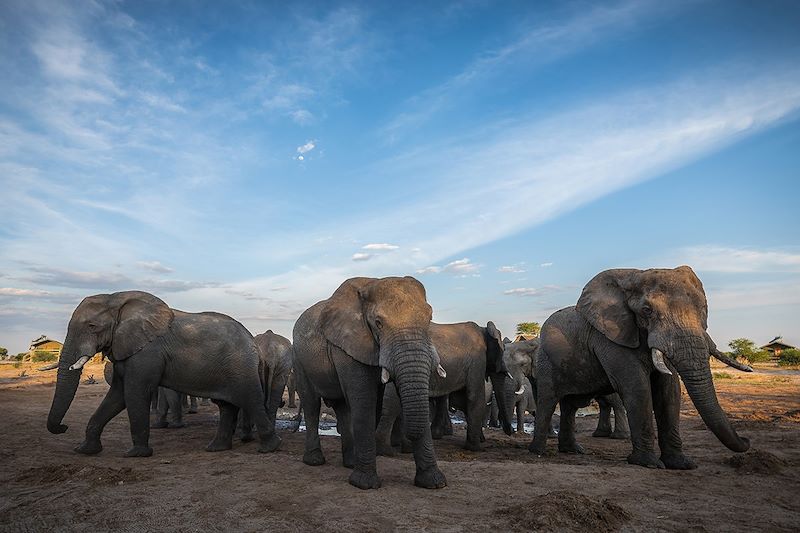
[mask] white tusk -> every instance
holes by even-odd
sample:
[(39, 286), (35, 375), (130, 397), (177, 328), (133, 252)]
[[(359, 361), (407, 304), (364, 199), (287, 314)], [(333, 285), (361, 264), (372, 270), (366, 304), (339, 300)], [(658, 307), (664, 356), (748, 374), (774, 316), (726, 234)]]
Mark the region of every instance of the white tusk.
[(390, 376), (388, 371), (386, 368), (382, 368), (381, 376), (381, 380), (383, 384), (387, 384), (390, 379)]
[(514, 379), (513, 375), (509, 372), (507, 372), (507, 376), (511, 379), (513, 380)]
[(69, 370), (81, 370), (86, 363), (90, 360), (90, 356), (83, 356), (77, 360), (73, 365), (69, 367)]
[(663, 374), (668, 375), (672, 375), (672, 373), (666, 365), (664, 361), (664, 354), (660, 350), (656, 348), (652, 348), (651, 353), (652, 360), (653, 364), (657, 370)]
[(437, 372), (440, 377), (445, 378), (446, 378), (447, 374), (445, 370), (440, 363), (437, 367)]
[(521, 395), (524, 394), (524, 385), (521, 385), (519, 389), (520, 390), (515, 391), (516, 396), (517, 395)]

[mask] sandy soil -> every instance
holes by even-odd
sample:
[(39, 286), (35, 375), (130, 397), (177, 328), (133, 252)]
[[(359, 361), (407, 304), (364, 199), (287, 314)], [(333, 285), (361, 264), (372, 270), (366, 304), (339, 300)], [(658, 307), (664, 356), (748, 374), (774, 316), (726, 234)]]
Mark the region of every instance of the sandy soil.
[[(800, 373), (760, 372), (746, 375), (730, 369), (715, 369), (720, 400), (740, 433), (752, 439), (752, 451), (740, 456), (724, 448), (705, 427), (686, 398), (681, 421), (685, 451), (699, 463), (698, 470), (686, 472), (650, 470), (625, 463), (629, 443), (590, 437), (597, 418), (591, 415), (578, 419), (579, 439), (589, 452), (582, 456), (557, 454), (552, 440), (549, 454), (541, 459), (527, 452), (528, 435), (511, 437), (489, 429), (483, 453), (463, 451), (464, 427), (456, 425), (456, 434), (436, 442), (437, 457), (450, 485), (436, 492), (413, 487), (414, 466), (410, 456), (377, 459), (384, 486), (376, 491), (360, 491), (347, 484), (348, 470), (342, 467), (338, 437), (322, 437), (328, 463), (318, 468), (302, 464), (303, 433), (282, 432), (283, 443), (278, 453), (258, 455), (255, 443), (236, 443), (232, 451), (211, 454), (202, 450), (215, 431), (216, 407), (202, 405), (199, 414), (186, 415), (186, 428), (152, 430), (153, 458), (129, 459), (121, 457), (131, 444), (124, 412), (109, 424), (103, 436), (104, 452), (94, 457), (79, 456), (71, 449), (81, 441), (85, 424), (107, 389), (100, 365), (87, 366), (82, 376), (99, 378), (97, 384), (82, 384), (65, 421), (71, 428), (63, 435), (49, 435), (44, 425), (52, 397), (54, 374), (2, 365), (0, 369), (0, 416), (3, 422), (0, 445), (0, 531), (90, 530), (249, 531), (474, 531), (497, 530), (588, 531), (798, 531), (800, 520)], [(281, 416), (288, 418), (294, 411), (281, 410)]]

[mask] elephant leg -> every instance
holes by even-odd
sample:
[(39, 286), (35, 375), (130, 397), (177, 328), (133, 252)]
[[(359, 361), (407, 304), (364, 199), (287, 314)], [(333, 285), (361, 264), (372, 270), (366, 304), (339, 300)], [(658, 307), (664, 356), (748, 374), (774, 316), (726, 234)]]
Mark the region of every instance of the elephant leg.
[(651, 377), (651, 382), (655, 417), (658, 430), (658, 440), (661, 453), (661, 460), (667, 469), (686, 470), (697, 468), (696, 464), (682, 453), (682, 442), (679, 431), (680, 403), (680, 385), (677, 376), (669, 376), (659, 373), (654, 373)]
[(627, 412), (631, 435), (632, 451), (626, 460), (630, 463), (651, 468), (664, 468), (664, 464), (656, 455), (654, 451), (654, 442), (655, 432), (653, 422), (653, 400), (649, 379), (645, 378), (645, 382), (641, 384), (638, 380), (618, 381), (619, 392)]
[(151, 427), (156, 428), (166, 428), (168, 425), (167, 418), (167, 414), (169, 410), (169, 404), (166, 395), (166, 389), (163, 387), (158, 387), (156, 411), (157, 417), (156, 421), (151, 424)]
[(118, 378), (112, 381), (112, 385), (105, 397), (96, 410), (90, 419), (87, 425), (85, 435), (85, 439), (82, 444), (75, 448), (75, 452), (90, 455), (102, 452), (101, 435), (105, 425), (125, 408), (125, 402), (122, 381)]
[(128, 414), (133, 447), (126, 452), (125, 457), (148, 457), (152, 455), (153, 451), (149, 444), (149, 432), (150, 428), (149, 411), (151, 392), (157, 388), (157, 378), (150, 384), (141, 383), (144, 380), (125, 380), (124, 393), (124, 399)]
[(165, 394), (169, 407), (170, 415), (170, 420), (168, 426), (170, 428), (180, 428), (185, 426), (185, 425), (182, 419), (182, 411), (183, 395), (171, 389), (165, 389)]
[(394, 434), (394, 428), (398, 419), (400, 409), (399, 400), (394, 384), (388, 384), (385, 390), (381, 416), (376, 431), (376, 449), (378, 455), (387, 456), (394, 456), (396, 453), (392, 446)]
[(256, 439), (253, 434), (253, 424), (252, 419), (249, 415), (246, 410), (243, 409), (239, 411), (239, 424), (240, 438), (241, 442), (250, 442)]
[(574, 396), (567, 396), (561, 399), (560, 404), (561, 413), (560, 418), (560, 430), (558, 436), (558, 447), (560, 452), (565, 453), (572, 453), (583, 454), (585, 452), (582, 446), (576, 442), (575, 433), (575, 415), (578, 408), (584, 403), (589, 403)]
[(482, 433), (482, 423), (486, 416), (486, 410), (485, 391), (482, 381), (478, 391), (471, 387), (467, 391), (466, 413), (467, 427), (467, 434), (464, 448), (473, 451), (481, 451)]
[(491, 403), (489, 407), (489, 413), (488, 426), (494, 428), (500, 428), (499, 417), (499, 405), (496, 397), (493, 392), (492, 396)]
[(414, 482), (415, 486), (426, 488), (436, 489), (445, 487), (447, 484), (445, 476), (438, 467), (429, 426), (426, 426), (423, 435), (413, 443), (413, 451), (416, 468), (416, 472)]
[(343, 466), (347, 468), (355, 468), (355, 452), (351, 418), (349, 408), (344, 400), (340, 400), (333, 403), (333, 407), (337, 418), (337, 429), (341, 438), (341, 442)]
[[(377, 474), (376, 463), (375, 425), (376, 421), (376, 408), (378, 401), (379, 377), (380, 371), (379, 367), (368, 366), (353, 360), (345, 354), (335, 354), (334, 362), (350, 413), (355, 455), (355, 461), (354, 468), (349, 478), (349, 483), (361, 489), (380, 488), (381, 481)], [(336, 360), (337, 355), (342, 359)]]
[(524, 426), (524, 405), (523, 401), (519, 401), (515, 404), (516, 416), (516, 432), (523, 434), (525, 433)]
[(187, 411), (188, 414), (193, 414), (197, 413), (198, 406), (197, 401), (197, 397), (189, 395), (189, 407)]
[(528, 448), (530, 452), (539, 455), (544, 453), (548, 436), (551, 431), (552, 418), (557, 404), (558, 404), (558, 399), (548, 384), (537, 381), (537, 406), (535, 418), (534, 435), (532, 440)]
[(437, 440), (442, 438), (444, 436), (446, 428), (446, 419), (449, 420), (448, 405), (447, 396), (431, 398), (430, 403), (430, 411), (432, 416), (431, 429), (432, 438)]
[(219, 407), (219, 420), (216, 434), (212, 441), (206, 446), (206, 451), (213, 452), (232, 449), (232, 440), (238, 419), (239, 407), (228, 402), (220, 400), (212, 400)]
[(303, 458), (303, 462), (308, 465), (317, 466), (324, 464), (325, 460), (321, 447), (319, 435), (319, 424), (321, 404), (321, 398), (316, 393), (302, 372), (298, 372), (296, 377), (300, 386), (302, 393), (300, 397), (301, 409), (304, 415), (306, 428), (305, 443), (305, 448)]
[(614, 413), (614, 430), (610, 436), (613, 439), (617, 439), (626, 440), (630, 438), (630, 429), (629, 429), (627, 412), (619, 395), (615, 393), (606, 397), (609, 402), (610, 403)]
[(598, 425), (592, 435), (594, 437), (610, 437), (612, 433), (611, 420), (611, 406), (606, 397), (600, 396), (595, 399), (598, 403), (600, 412), (599, 411)]

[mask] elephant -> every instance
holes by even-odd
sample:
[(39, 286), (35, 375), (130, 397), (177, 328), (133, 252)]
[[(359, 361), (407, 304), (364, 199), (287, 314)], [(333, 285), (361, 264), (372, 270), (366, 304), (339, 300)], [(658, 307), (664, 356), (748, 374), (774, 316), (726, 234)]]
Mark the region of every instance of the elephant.
[(353, 468), (349, 478), (350, 484), (362, 489), (378, 488), (382, 484), (376, 469), (375, 429), (385, 386), (391, 379), (398, 388), (404, 416), (404, 433), (413, 444), (416, 469), (414, 485), (427, 488), (446, 487), (446, 478), (438, 467), (430, 433), (428, 400), (431, 372), (445, 373), (428, 333), (433, 310), (427, 301), (424, 286), (412, 276), (373, 278), (357, 277), (344, 281), (329, 298), (310, 307), (298, 319), (293, 329), (294, 367), (307, 429), (303, 462), (313, 466), (325, 464), (318, 433), (321, 398), (335, 410), (340, 434), (344, 467)]
[(296, 380), (295, 375), (293, 369), (291, 369), (286, 385), (287, 389), (288, 399), (288, 408), (295, 408), (297, 407), (295, 399), (297, 392)]
[[(259, 352), (261, 373), (263, 381), (262, 385), (266, 391), (265, 404), (270, 425), (274, 428), (278, 409), (282, 405), (283, 392), (286, 386), (289, 375), (293, 365), (293, 354), (291, 342), (286, 338), (275, 333), (270, 329), (254, 338)], [(242, 419), (242, 432), (241, 441), (246, 442), (253, 440), (252, 431), (252, 423), (247, 415), (243, 412)]]
[[(158, 419), (150, 426), (153, 428), (168, 428), (172, 429), (185, 427), (182, 417), (183, 413), (183, 401), (186, 396), (171, 389), (164, 387), (158, 387), (158, 394), (157, 409)], [(171, 414), (169, 423), (167, 420), (167, 413)]]
[[(527, 407), (523, 408), (534, 414), (536, 408), (536, 360), (540, 345), (540, 338), (533, 339), (504, 344), (504, 363), (509, 372), (511, 386), (504, 391), (505, 401), (509, 404), (524, 403)], [(592, 436), (599, 437), (607, 437), (617, 439), (626, 439), (630, 436), (628, 427), (627, 414), (621, 399), (617, 393), (595, 398), (600, 408), (598, 425)], [(613, 408), (615, 416), (615, 427), (611, 429), (611, 412)], [(517, 432), (524, 432), (523, 427), (518, 423)], [(555, 436), (555, 432), (551, 429), (548, 434)], [(528, 391), (530, 391), (530, 398), (526, 398)]]
[(56, 435), (68, 430), (62, 422), (76, 392), (83, 366), (98, 350), (113, 363), (112, 383), (105, 397), (88, 422), (84, 440), (74, 451), (84, 454), (96, 454), (102, 450), (101, 435), (106, 424), (123, 409), (127, 409), (133, 445), (126, 453), (127, 457), (150, 457), (153, 451), (149, 444), (149, 406), (151, 394), (159, 385), (191, 395), (213, 398), (220, 410), (218, 433), (206, 449), (210, 451), (229, 449), (239, 408), (252, 413), (259, 431), (261, 452), (275, 451), (281, 441), (268, 421), (259, 371), (258, 350), (251, 334), (238, 322), (229, 316), (213, 312), (189, 313), (173, 309), (156, 296), (139, 290), (111, 293), (86, 297), (73, 312), (59, 363), (56, 387), (47, 422), (47, 429)]
[[(502, 337), (494, 324), (490, 320), (484, 328), (473, 322), (446, 324), (431, 323), (429, 333), (446, 373), (446, 378), (434, 373), (431, 377), (429, 391), (430, 397), (435, 398), (432, 431), (433, 438), (441, 438), (450, 422), (446, 395), (463, 395), (463, 398), (453, 398), (453, 402), (465, 411), (467, 422), (467, 434), (464, 446), (467, 450), (480, 451), (483, 438), (482, 429), (487, 413), (486, 383), (489, 378), (494, 386), (503, 389), (507, 375), (502, 360), (503, 348)], [(391, 428), (396, 418), (400, 415), (399, 402), (387, 396), (398, 394), (395, 388), (387, 387), (384, 396), (384, 406), (376, 437), (382, 451), (388, 451)], [(509, 433), (511, 429), (503, 404), (500, 417)]]
[[(690, 267), (680, 266), (673, 269), (615, 269), (603, 271), (590, 280), (583, 290), (576, 305), (559, 310), (546, 320), (541, 331), (541, 346), (537, 358), (537, 408), (534, 436), (528, 450), (541, 456), (546, 446), (547, 432), (556, 403), (561, 405), (561, 426), (558, 438), (559, 452), (583, 453), (583, 449), (575, 440), (575, 411), (595, 396), (618, 392), (627, 410), (633, 451), (626, 457), (629, 463), (651, 468), (694, 469), (697, 465), (683, 453), (679, 429), (680, 401), (680, 376), (691, 399), (705, 424), (724, 445), (735, 452), (743, 452), (749, 449), (749, 440), (738, 435), (718, 403), (710, 371), (709, 358), (714, 356), (731, 366), (744, 370), (750, 369), (722, 355), (707, 332), (708, 307), (703, 285)], [(653, 413), (656, 423), (660, 458), (654, 451)]]

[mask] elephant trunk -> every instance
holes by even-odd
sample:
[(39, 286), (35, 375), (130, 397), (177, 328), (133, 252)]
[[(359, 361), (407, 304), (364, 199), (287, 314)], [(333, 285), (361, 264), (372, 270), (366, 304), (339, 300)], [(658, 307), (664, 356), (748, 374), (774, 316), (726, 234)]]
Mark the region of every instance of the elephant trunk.
[(75, 396), (82, 373), (80, 369), (72, 370), (71, 366), (76, 363), (81, 356), (81, 351), (78, 344), (68, 335), (65, 341), (59, 361), (56, 388), (47, 421), (47, 428), (49, 432), (56, 434), (64, 433), (69, 427), (61, 423)]
[(736, 452), (743, 452), (749, 449), (749, 440), (738, 435), (719, 404), (713, 383), (708, 358), (708, 349), (707, 345), (702, 337), (692, 337), (683, 341), (683, 354), (679, 352), (670, 357), (682, 379), (688, 394), (705, 424), (726, 447)]
[(402, 406), (404, 429), (407, 438), (413, 442), (422, 438), (430, 426), (428, 394), (431, 376), (433, 356), (433, 350), (427, 335), (422, 332), (405, 332), (393, 339), (390, 347), (393, 374)]
[(507, 375), (503, 373), (493, 372), (489, 374), (498, 408), (498, 418), (504, 432), (509, 435), (513, 434), (510, 421), (512, 416), (512, 412), (508, 407), (508, 403), (505, 398), (506, 394), (505, 389), (506, 385), (509, 380)]

